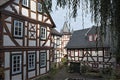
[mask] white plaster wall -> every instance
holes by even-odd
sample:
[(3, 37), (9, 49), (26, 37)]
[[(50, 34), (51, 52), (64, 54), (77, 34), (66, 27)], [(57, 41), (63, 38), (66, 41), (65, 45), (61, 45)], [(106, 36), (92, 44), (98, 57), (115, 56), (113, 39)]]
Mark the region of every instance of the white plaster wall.
[(87, 61), (87, 58), (85, 57), (84, 56), (83, 61)]
[(79, 49), (79, 56), (82, 57), (83, 55), (83, 51), (80, 51)]
[(28, 21), (25, 21), (25, 26), (29, 25), (28, 24)]
[(37, 51), (37, 62), (39, 62), (39, 51)]
[(19, 0), (14, 0), (15, 3), (19, 4)]
[(50, 65), (48, 60), (47, 65), (47, 71), (49, 71), (49, 65)]
[(5, 76), (5, 80), (10, 80), (10, 70), (5, 70), (7, 71), (4, 71)]
[(28, 9), (24, 8), (22, 8), (22, 15), (26, 16), (26, 17), (30, 16), (28, 14)]
[(5, 61), (4, 59), (5, 62), (4, 67), (6, 68), (10, 67), (10, 53), (9, 52), (5, 52)]
[(11, 34), (11, 24), (10, 23), (6, 23), (7, 26)]
[(41, 21), (42, 21), (42, 15), (40, 14), (38, 14), (38, 20)]
[(103, 56), (103, 52), (102, 51), (98, 51), (98, 55), (101, 56)]
[(50, 31), (50, 29), (51, 28), (47, 27), (47, 30)]
[(19, 15), (19, 6), (13, 4), (12, 7), (13, 5)]
[(88, 61), (93, 61), (91, 57), (88, 57)]
[(98, 67), (100, 68), (103, 68), (103, 65), (101, 64), (100, 63)]
[(40, 74), (42, 74), (46, 73), (46, 68), (41, 68), (40, 70)]
[(40, 30), (38, 28), (37, 33), (37, 37), (40, 37)]
[(39, 75), (39, 64), (37, 64), (37, 75)]
[(25, 26), (25, 36), (27, 36), (27, 28)]
[(92, 52), (92, 56), (97, 56), (97, 52), (93, 51)]
[(10, 6), (8, 6), (4, 9), (11, 12), (14, 12)]
[(9, 17), (4, 20), (10, 22), (11, 22), (11, 17)]
[(23, 46), (23, 40), (19, 39), (15, 39), (20, 46)]
[(22, 80), (22, 74), (19, 74), (11, 77), (13, 78), (10, 80)]
[(82, 58), (79, 58), (79, 60), (82, 60)]
[(45, 15), (43, 18), (43, 21), (47, 19), (47, 17)]
[(23, 79), (26, 80), (26, 67), (24, 67), (23, 70), (24, 71), (23, 74), (24, 72)]
[(49, 60), (49, 50), (47, 50), (47, 60)]
[(47, 20), (46, 23), (51, 24), (51, 21), (49, 20)]
[(25, 66), (26, 62), (26, 52), (25, 50), (23, 56), (24, 54), (24, 61), (23, 62)]
[(25, 36), (25, 46), (27, 46), (27, 38)]
[(49, 36), (50, 32), (47, 32), (47, 38)]
[(102, 63), (103, 59), (102, 57), (101, 57), (99, 57), (99, 61), (101, 61)]
[(78, 61), (78, 57), (75, 57), (75, 61)]
[(15, 45), (11, 40), (9, 37), (10, 36), (4, 35), (3, 38), (3, 46), (15, 46)]
[(45, 41), (41, 41), (40, 44), (41, 47), (43, 45)]
[(97, 61), (97, 57), (93, 57), (94, 61)]
[(31, 0), (31, 10), (36, 12), (36, 2)]
[(32, 71), (28, 72), (28, 78), (34, 77), (35, 75), (35, 71)]
[(75, 56), (78, 56), (78, 51), (75, 51)]
[(31, 18), (36, 19), (36, 13), (31, 12)]
[(36, 41), (32, 40), (29, 40), (29, 46), (36, 46)]
[(37, 39), (37, 46), (39, 46), (40, 42), (39, 44), (40, 39)]
[(50, 41), (49, 39), (45, 45), (46, 46), (50, 46)]

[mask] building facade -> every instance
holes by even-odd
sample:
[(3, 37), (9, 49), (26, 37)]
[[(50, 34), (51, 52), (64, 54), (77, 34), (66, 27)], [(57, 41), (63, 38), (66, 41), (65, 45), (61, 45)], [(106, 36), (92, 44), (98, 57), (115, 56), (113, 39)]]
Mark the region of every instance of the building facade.
[(36, 78), (36, 77), (47, 73), (50, 69), (50, 55), (52, 54), (51, 37), (51, 31), (55, 26), (55, 25), (49, 13), (46, 8), (43, 0), (0, 0), (0, 79), (3, 80), (26, 80)]
[(62, 49), (61, 47), (63, 46), (61, 44), (62, 34), (55, 29), (52, 29), (52, 33), (51, 31), (52, 37), (53, 51), (53, 56), (52, 60), (53, 58), (54, 67), (60, 67), (61, 63), (61, 59), (63, 58)]
[(65, 48), (65, 47), (69, 41), (72, 34), (70, 27), (68, 25), (67, 21), (65, 21), (63, 27), (64, 28), (62, 28), (60, 33), (62, 34), (62, 54), (65, 56), (67, 53), (66, 49)]
[[(103, 42), (101, 41), (100, 40), (99, 32), (99, 28), (95, 27), (94, 25), (93, 27), (86, 29), (74, 31), (74, 32), (69, 42), (66, 47), (67, 48), (68, 62), (71, 63), (71, 62), (76, 63), (80, 63), (82, 65), (86, 65), (92, 68), (96, 68), (97, 69), (101, 68), (112, 67), (114, 66), (115, 58), (113, 56), (110, 48), (112, 47), (110, 47), (109, 38), (111, 37), (107, 36), (106, 37)], [(98, 34), (96, 31), (98, 29)]]

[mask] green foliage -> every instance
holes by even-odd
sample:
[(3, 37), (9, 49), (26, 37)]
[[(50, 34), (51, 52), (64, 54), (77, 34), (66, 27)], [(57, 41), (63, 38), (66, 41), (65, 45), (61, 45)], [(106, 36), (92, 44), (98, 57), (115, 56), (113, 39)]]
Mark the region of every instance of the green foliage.
[(61, 59), (61, 61), (63, 65), (67, 65), (67, 57), (66, 59), (65, 57)]
[(79, 68), (82, 70), (80, 70), (82, 74), (88, 72), (89, 70), (89, 66), (85, 65), (83, 65)]

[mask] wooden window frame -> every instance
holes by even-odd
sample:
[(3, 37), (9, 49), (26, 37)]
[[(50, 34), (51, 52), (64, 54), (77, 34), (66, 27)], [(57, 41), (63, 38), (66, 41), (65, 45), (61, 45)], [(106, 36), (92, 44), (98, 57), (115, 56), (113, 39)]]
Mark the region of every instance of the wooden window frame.
[[(36, 63), (36, 53), (34, 52), (33, 53), (28, 53), (28, 70), (35, 70), (35, 67), (36, 67), (35, 63)], [(31, 55), (32, 57), (30, 58)], [(31, 63), (31, 66), (30, 66)], [(35, 56), (33, 57), (33, 56)], [(34, 58), (32, 59), (32, 58)], [(30, 60), (31, 60), (31, 61)]]
[(40, 52), (40, 67), (46, 67), (47, 63), (46, 65), (47, 59), (47, 53), (45, 52)]
[[(22, 73), (22, 54), (12, 54), (11, 57), (11, 74), (14, 75)], [(16, 65), (18, 68), (16, 68), (16, 69), (20, 68), (18, 69), (20, 70), (14, 71), (15, 67), (13, 66), (15, 66), (13, 62), (16, 62)], [(20, 60), (19, 61), (15, 61), (14, 60), (15, 58), (13, 57), (17, 57), (16, 60), (18, 60), (18, 55), (20, 58)], [(17, 62), (18, 62), (20, 63), (18, 64)], [(17, 66), (19, 65), (19, 67)], [(13, 58), (14, 58), (14, 59), (13, 60)]]
[(40, 37), (42, 40), (46, 40), (47, 36), (47, 31), (46, 27), (41, 27), (40, 30), (41, 28), (40, 33)]
[[(22, 0), (22, 5), (26, 7), (29, 7), (30, 5), (30, 0), (26, 0)], [(24, 2), (26, 1), (26, 5)]]
[(42, 3), (38, 2), (38, 7), (37, 5), (38, 9), (37, 8), (38, 12), (40, 12), (41, 14), (43, 6)]
[[(22, 38), (23, 36), (23, 26), (24, 26), (23, 22), (18, 20), (14, 20), (14, 24), (13, 22), (14, 26), (14, 29), (13, 36), (17, 38)], [(16, 30), (17, 27), (18, 30)], [(17, 35), (16, 33), (17, 31)], [(21, 26), (20, 27), (20, 25), (21, 25)], [(20, 34), (20, 32), (21, 32), (21, 33)]]

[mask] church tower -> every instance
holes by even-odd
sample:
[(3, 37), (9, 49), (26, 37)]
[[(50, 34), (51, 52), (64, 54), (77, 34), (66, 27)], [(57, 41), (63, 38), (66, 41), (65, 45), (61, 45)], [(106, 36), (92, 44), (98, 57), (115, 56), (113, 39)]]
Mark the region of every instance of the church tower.
[(69, 25), (68, 27), (68, 21), (65, 21), (62, 29), (61, 28), (62, 40), (62, 44), (61, 42), (62, 46), (62, 51), (64, 57), (67, 53), (65, 48), (70, 39), (71, 35), (72, 35), (71, 30)]

